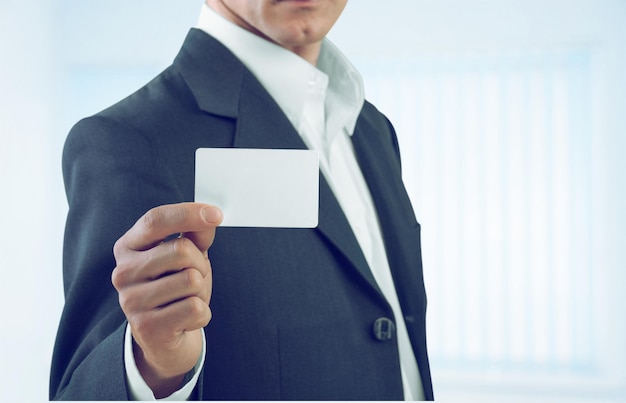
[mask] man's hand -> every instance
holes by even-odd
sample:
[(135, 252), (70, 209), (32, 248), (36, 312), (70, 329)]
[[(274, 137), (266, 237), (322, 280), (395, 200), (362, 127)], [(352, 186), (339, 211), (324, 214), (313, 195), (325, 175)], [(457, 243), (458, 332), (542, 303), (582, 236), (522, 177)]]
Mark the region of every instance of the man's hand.
[[(198, 203), (183, 203), (158, 207), (149, 211), (124, 235), (115, 243), (114, 252), (117, 265), (112, 274), (112, 281), (119, 294), (120, 304), (130, 325), (135, 344), (133, 349), (138, 368), (144, 379), (157, 398), (165, 397), (180, 388), (184, 375), (193, 368), (199, 357), (202, 349), (202, 328), (208, 324), (211, 318), (209, 303), (212, 291), (212, 274), (207, 252), (215, 237), (215, 229), (222, 220), (222, 213), (218, 208)], [(163, 242), (173, 234), (181, 233), (180, 237)]]

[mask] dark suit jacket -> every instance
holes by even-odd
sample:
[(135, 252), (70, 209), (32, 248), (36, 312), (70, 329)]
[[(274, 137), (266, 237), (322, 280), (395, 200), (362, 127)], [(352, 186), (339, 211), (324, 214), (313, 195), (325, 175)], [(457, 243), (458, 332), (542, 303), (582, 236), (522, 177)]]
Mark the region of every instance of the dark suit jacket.
[[(115, 263), (112, 244), (152, 206), (194, 200), (194, 153), (198, 147), (306, 148), (296, 131), (264, 88), (231, 52), (204, 32), (192, 29), (173, 64), (141, 90), (114, 106), (76, 124), (67, 138), (62, 165), (69, 205), (64, 248), (64, 282), (66, 302), (57, 337), (51, 372), (50, 398), (111, 400), (129, 399), (123, 367), (123, 332), (126, 322), (110, 279)], [(397, 340), (377, 341), (371, 329), (376, 318), (395, 318), (376, 284), (349, 225), (327, 183), (320, 178), (320, 226), (316, 229), (219, 228), (210, 254), (213, 270), (212, 320), (205, 330), (208, 346), (205, 366), (194, 396), (201, 399), (308, 400), (394, 400), (403, 398)], [(402, 183), (397, 139), (389, 121), (370, 104), (364, 104), (353, 138), (358, 161), (370, 188), (381, 223), (388, 258), (427, 397), (433, 398), (425, 336), (426, 300), (421, 266), (420, 229)]]

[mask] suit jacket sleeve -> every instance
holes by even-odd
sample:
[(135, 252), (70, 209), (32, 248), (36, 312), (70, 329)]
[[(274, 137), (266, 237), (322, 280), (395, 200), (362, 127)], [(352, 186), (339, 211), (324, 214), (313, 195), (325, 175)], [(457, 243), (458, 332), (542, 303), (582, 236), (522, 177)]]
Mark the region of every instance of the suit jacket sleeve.
[(63, 253), (64, 264), (63, 268), (64, 286), (66, 302), (57, 337), (51, 373), (50, 398), (68, 400), (125, 400), (129, 398), (123, 363), (123, 339), (125, 319), (118, 302), (118, 297), (110, 279), (115, 263), (111, 247), (145, 211), (157, 205), (181, 201), (180, 193), (158, 180), (169, 176), (153, 161), (158, 161), (158, 156), (154, 156), (153, 145), (139, 133), (106, 117), (93, 117), (79, 122), (71, 131), (66, 142), (63, 158), (63, 172), (69, 206)]

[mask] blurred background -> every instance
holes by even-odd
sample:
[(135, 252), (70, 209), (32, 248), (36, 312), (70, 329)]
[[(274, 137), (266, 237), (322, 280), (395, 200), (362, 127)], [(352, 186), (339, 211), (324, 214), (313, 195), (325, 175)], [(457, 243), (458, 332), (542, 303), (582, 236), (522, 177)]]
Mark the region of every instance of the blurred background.
[[(626, 248), (626, 158), (626, 0), (352, 0), (330, 36), (364, 75), (367, 97), (393, 120), (401, 142), (405, 181), (422, 227), (424, 266), (429, 300), (428, 335), (435, 394), (438, 400), (460, 401), (609, 402), (626, 401), (626, 273), (623, 255)], [(63, 300), (61, 265), (63, 226), (67, 209), (61, 176), (60, 161), (64, 139), (72, 124), (128, 95), (166, 67), (175, 56), (189, 28), (196, 23), (201, 0), (120, 0), (94, 1), (64, 0), (0, 0), (0, 229), (1, 280), (0, 399), (4, 401), (46, 401), (50, 359)]]

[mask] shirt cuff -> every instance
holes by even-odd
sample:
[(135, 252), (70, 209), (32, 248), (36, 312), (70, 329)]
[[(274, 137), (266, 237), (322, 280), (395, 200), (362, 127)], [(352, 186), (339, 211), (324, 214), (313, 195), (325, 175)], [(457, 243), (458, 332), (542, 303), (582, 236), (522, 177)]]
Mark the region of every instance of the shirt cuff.
[[(134, 358), (131, 329), (128, 323), (125, 330), (124, 349), (124, 360), (126, 375), (131, 400), (153, 401), (157, 400), (149, 386), (145, 382), (138, 369)], [(196, 385), (204, 363), (206, 348), (206, 342), (204, 332), (202, 332), (202, 352), (193, 370), (193, 376), (178, 390), (167, 397), (162, 399), (157, 399), (160, 401), (183, 401), (188, 399), (191, 395)]]

